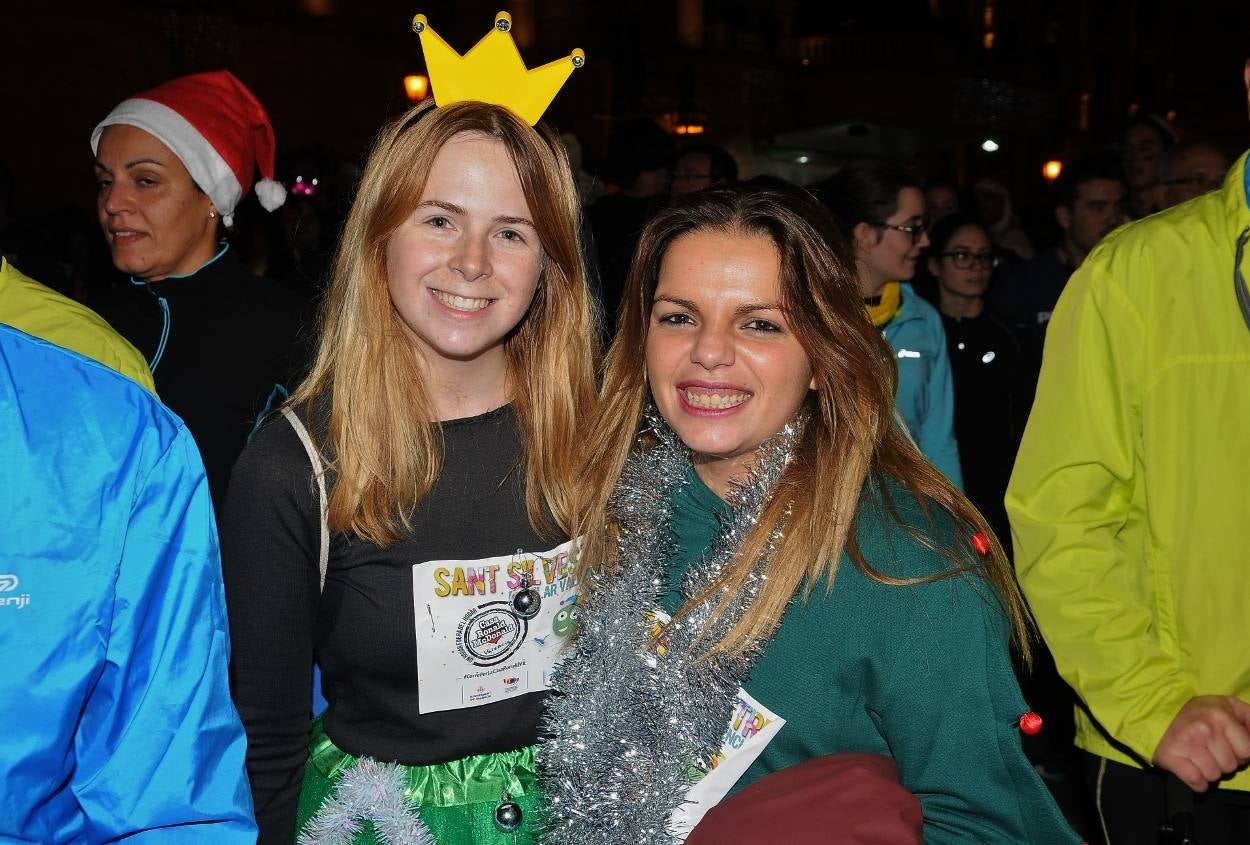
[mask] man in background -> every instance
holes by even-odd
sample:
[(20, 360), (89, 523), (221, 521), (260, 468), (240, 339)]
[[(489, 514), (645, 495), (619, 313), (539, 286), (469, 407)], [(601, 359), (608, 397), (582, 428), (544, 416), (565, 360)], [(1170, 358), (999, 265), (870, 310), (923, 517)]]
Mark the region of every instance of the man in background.
[(1206, 193), (1220, 188), (1230, 165), (1229, 158), (1219, 146), (1211, 142), (1199, 140), (1184, 141), (1170, 149), (1164, 158), (1162, 178), (1161, 208), (1166, 209)]
[(738, 166), (732, 155), (719, 146), (702, 141), (685, 147), (681, 152), (674, 165), (671, 183), (672, 194), (678, 195), (706, 189), (734, 182), (738, 177)]
[(1159, 210), (1161, 199), (1161, 181), (1164, 155), (1176, 143), (1176, 136), (1170, 125), (1159, 116), (1145, 112), (1139, 112), (1126, 125), (1122, 142), (1123, 162), (1123, 174), (1129, 190), (1126, 205), (1126, 209), (1130, 219), (1140, 219)]

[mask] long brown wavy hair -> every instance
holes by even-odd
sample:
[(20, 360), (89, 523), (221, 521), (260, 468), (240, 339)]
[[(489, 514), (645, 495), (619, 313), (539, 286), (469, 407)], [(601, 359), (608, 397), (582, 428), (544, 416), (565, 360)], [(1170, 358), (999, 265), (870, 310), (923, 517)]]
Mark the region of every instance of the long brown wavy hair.
[[(831, 590), (843, 551), (866, 576), (882, 583), (902, 586), (944, 578), (960, 572), (975, 572), (995, 589), (1010, 620), (1015, 644), (1028, 662), (1031, 630), (1028, 612), (1004, 552), (981, 514), (920, 452), (895, 421), (894, 403), (897, 369), (890, 347), (867, 317), (855, 276), (853, 252), (828, 212), (805, 192), (790, 188), (740, 186), (686, 196), (652, 220), (642, 234), (623, 296), (618, 332), (607, 355), (600, 402), (593, 424), (586, 428), (588, 463), (589, 514), (585, 525), (602, 527), (591, 532), (579, 564), (583, 578), (591, 571), (612, 572), (619, 529), (609, 499), (631, 449), (648, 447), (642, 435), (644, 408), (649, 396), (645, 375), (645, 351), (652, 306), (664, 254), (679, 238), (693, 233), (720, 232), (736, 237), (765, 236), (780, 254), (781, 304), (790, 326), (810, 359), (816, 387), (809, 395), (810, 419), (763, 515), (723, 573), (695, 602), (724, 590), (720, 606), (739, 593), (775, 526), (791, 512), (757, 599), (721, 642), (710, 645), (707, 653), (741, 651), (751, 640), (771, 635), (795, 593), (823, 582)], [(876, 479), (887, 511), (903, 530), (950, 561), (947, 569), (926, 579), (902, 579), (885, 574), (863, 556), (856, 541), (856, 521), (866, 483)], [(888, 478), (894, 479), (920, 503), (933, 531), (923, 533), (905, 523), (889, 496)], [(965, 547), (945, 548), (932, 538), (941, 533), (934, 507), (952, 516)], [(990, 539), (990, 554), (976, 558), (966, 540), (978, 531)]]
[(348, 532), (380, 545), (396, 542), (409, 525), (409, 515), (428, 493), (441, 471), (442, 446), (433, 405), (412, 345), (388, 294), (385, 253), (390, 237), (417, 207), (437, 153), (457, 134), (471, 133), (501, 141), (511, 155), (541, 243), (544, 258), (535, 297), (525, 317), (504, 341), (511, 395), (521, 434), (526, 475), (526, 503), (531, 524), (546, 534), (554, 527), (576, 537), (581, 483), (574, 449), (577, 422), (586, 418), (595, 400), (596, 314), (588, 293), (579, 238), (581, 213), (570, 164), (558, 137), (545, 127), (532, 127), (503, 107), (468, 101), (436, 109), (432, 103), (419, 105), (382, 129), (372, 149), (335, 258), (333, 275), (322, 312), (319, 346), (310, 375), (288, 402), (310, 408), (319, 397), (330, 396), (328, 443), (318, 444), (332, 480), (327, 521), (334, 532)]

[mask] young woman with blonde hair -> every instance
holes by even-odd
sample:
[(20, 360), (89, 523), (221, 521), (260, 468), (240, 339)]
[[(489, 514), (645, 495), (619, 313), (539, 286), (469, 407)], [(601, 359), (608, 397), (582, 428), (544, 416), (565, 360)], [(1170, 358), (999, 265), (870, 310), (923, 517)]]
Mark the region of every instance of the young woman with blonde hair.
[[(1020, 749), (1018, 722), (1027, 710), (1013, 676), (1008, 640), (1028, 654), (1028, 615), (1003, 554), (981, 516), (899, 428), (892, 410), (897, 369), (888, 344), (866, 315), (854, 274), (854, 255), (826, 211), (802, 191), (745, 186), (682, 197), (644, 229), (610, 353), (597, 417), (587, 430), (588, 450), (601, 458), (590, 470), (590, 533), (581, 561), (582, 629), (560, 668), (540, 753), (554, 812), (552, 843), (681, 842), (705, 815), (733, 808), (721, 799), (773, 773), (828, 754), (867, 752), (892, 757), (902, 785), (920, 800), (924, 842), (1078, 842)], [(787, 842), (851, 842), (812, 806), (805, 839), (777, 814), (757, 813), (766, 828), (720, 824), (741, 843), (779, 835)]]
[[(235, 468), (223, 520), (223, 556), (231, 618), (234, 694), (249, 736), (248, 763), (263, 842), (352, 842), (524, 843), (533, 841), (537, 800), (533, 745), (553, 659), (576, 600), (570, 576), (579, 486), (575, 427), (593, 404), (594, 318), (578, 246), (579, 208), (571, 170), (557, 136), (502, 107), (464, 101), (444, 107), (419, 106), (384, 128), (374, 146), (337, 255), (316, 361), (306, 382), (249, 446)], [(309, 716), (313, 660), (322, 666), (328, 710), (314, 723)]]

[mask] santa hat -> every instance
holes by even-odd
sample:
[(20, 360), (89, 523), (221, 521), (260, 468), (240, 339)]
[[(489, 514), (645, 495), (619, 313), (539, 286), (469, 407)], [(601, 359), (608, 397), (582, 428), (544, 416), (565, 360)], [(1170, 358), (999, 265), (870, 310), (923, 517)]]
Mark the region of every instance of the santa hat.
[(259, 169), (262, 179), (256, 185), (257, 198), (266, 210), (273, 211), (284, 203), (287, 191), (274, 179), (275, 141), (273, 130), (264, 108), (248, 88), (228, 71), (215, 71), (179, 77), (121, 102), (94, 130), (90, 138), (93, 153), (98, 151), (99, 140), (105, 127), (120, 123), (144, 130), (165, 144), (181, 161), (196, 184), (209, 196), (227, 226), (231, 226), (235, 207), (251, 185), (254, 170)]

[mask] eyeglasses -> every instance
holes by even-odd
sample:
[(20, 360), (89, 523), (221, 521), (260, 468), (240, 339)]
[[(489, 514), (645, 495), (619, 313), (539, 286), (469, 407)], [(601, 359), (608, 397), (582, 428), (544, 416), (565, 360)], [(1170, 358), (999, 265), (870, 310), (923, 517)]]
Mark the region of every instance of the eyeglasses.
[(877, 227), (899, 231), (909, 236), (913, 245), (918, 243), (924, 236), (926, 228), (923, 222), (911, 224), (894, 224), (882, 221), (868, 224)]
[(1170, 186), (1190, 186), (1196, 188), (1200, 188), (1204, 192), (1210, 191), (1222, 187), (1224, 181), (1223, 176), (1213, 176), (1193, 175), (1195, 176), (1173, 178), (1173, 179), (1164, 180), (1163, 184)]
[(980, 253), (975, 253), (961, 250), (939, 253), (939, 257), (950, 258), (957, 269), (969, 269), (976, 265), (988, 270), (995, 269), (1000, 263), (1000, 258), (992, 252)]

